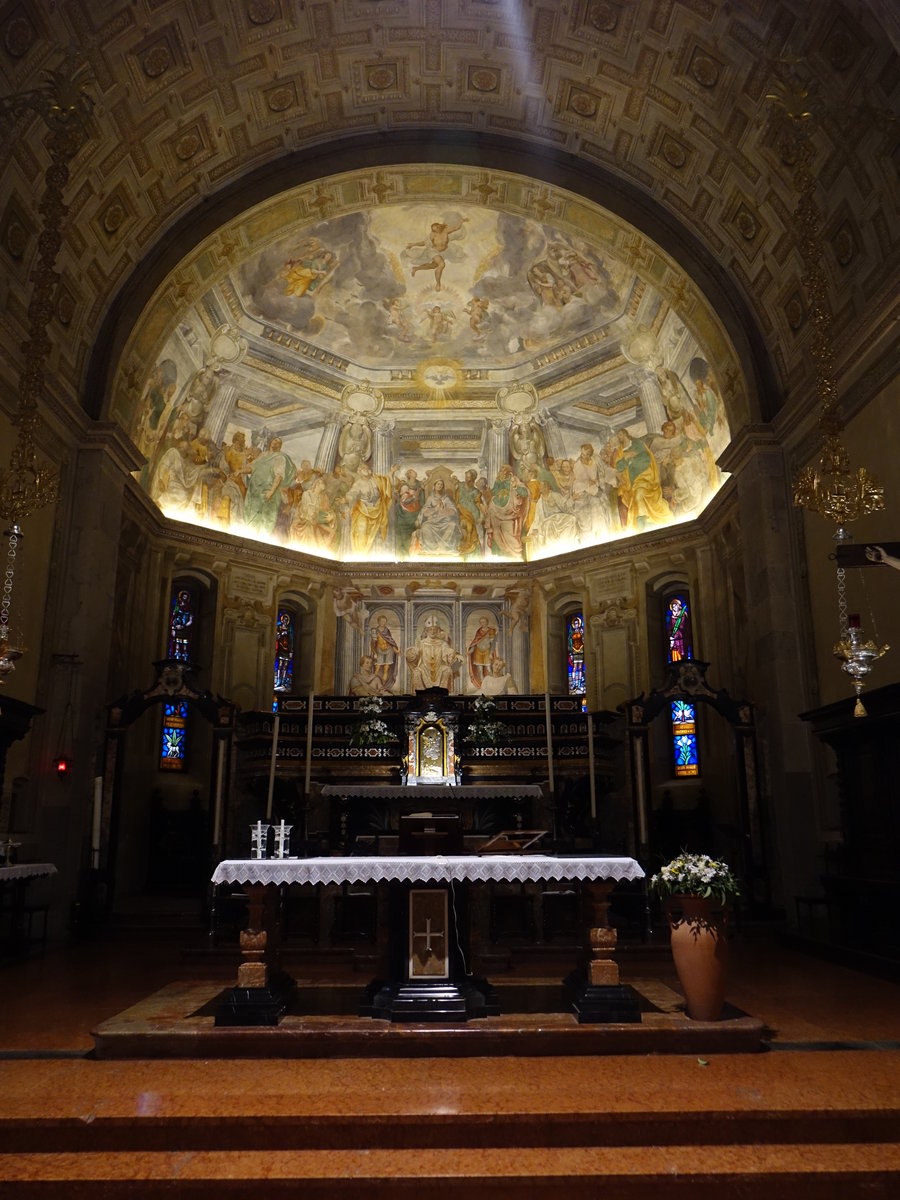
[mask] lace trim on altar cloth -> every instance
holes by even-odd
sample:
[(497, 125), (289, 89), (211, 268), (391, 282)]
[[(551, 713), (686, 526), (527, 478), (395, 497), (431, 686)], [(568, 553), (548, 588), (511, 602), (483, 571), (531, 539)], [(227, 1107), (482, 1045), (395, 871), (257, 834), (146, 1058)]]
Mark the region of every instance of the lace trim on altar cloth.
[(51, 863), (28, 863), (0, 867), (0, 882), (24, 878), (33, 878), (53, 875), (57, 874), (57, 867)]
[(491, 881), (518, 882), (597, 880), (634, 880), (644, 877), (644, 872), (636, 860), (626, 857), (603, 857), (563, 858), (527, 853), (527, 855), (403, 857), (386, 856), (364, 857), (329, 857), (305, 859), (227, 860), (218, 865), (212, 877), (214, 884), (287, 884), (292, 883), (333, 884), (405, 881), (416, 883), (462, 881), (485, 882)]

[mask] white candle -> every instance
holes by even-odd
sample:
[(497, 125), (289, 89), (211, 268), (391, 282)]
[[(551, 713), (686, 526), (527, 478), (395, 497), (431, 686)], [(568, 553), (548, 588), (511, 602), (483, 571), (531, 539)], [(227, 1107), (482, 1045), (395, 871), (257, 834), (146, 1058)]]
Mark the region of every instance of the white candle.
[(257, 857), (263, 857), (262, 840), (262, 822), (258, 820), (257, 825), (256, 841), (257, 847)]
[(103, 781), (102, 776), (96, 776), (94, 780), (92, 826), (91, 842), (92, 858), (92, 868), (99, 868), (100, 862), (100, 850), (102, 807), (102, 795)]
[(280, 835), (279, 842), (278, 857), (283, 858), (284, 856), (285, 828), (285, 822), (283, 817), (280, 822)]
[(593, 725), (593, 718), (591, 713), (588, 713), (587, 718), (588, 753), (589, 773), (590, 797), (590, 812), (592, 820), (596, 819), (595, 765), (594, 754)]
[(218, 748), (216, 783), (213, 830), (213, 843), (216, 848), (220, 845), (221, 837), (222, 801), (223, 794), (224, 778), (225, 737), (219, 737)]
[(314, 697), (314, 692), (312, 689), (309, 694), (308, 709), (306, 750), (305, 785), (305, 795), (308, 796), (310, 787), (313, 729)]
[(268, 821), (271, 819), (272, 811), (276, 766), (278, 737), (280, 718), (280, 713), (276, 711), (273, 722), (272, 745), (270, 763), (266, 816)]
[(550, 692), (545, 692), (545, 718), (547, 745), (548, 767), (548, 780), (550, 793), (554, 793), (554, 775), (551, 716), (550, 703)]

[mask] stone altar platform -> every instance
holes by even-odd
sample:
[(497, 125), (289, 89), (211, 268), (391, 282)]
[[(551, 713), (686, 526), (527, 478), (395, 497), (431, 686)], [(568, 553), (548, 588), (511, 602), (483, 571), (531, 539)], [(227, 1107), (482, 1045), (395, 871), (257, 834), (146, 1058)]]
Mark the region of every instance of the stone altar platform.
[(456, 1024), (376, 1021), (356, 1015), (360, 986), (359, 976), (350, 974), (339, 984), (325, 984), (299, 975), (287, 1012), (276, 1027), (215, 1027), (215, 1008), (222, 989), (221, 981), (185, 980), (171, 984), (97, 1026), (92, 1032), (97, 1059), (160, 1058), (388, 1058), (508, 1056), (753, 1053), (763, 1048), (764, 1022), (727, 1004), (721, 1021), (695, 1022), (686, 1017), (683, 997), (642, 965), (640, 972), (628, 972), (626, 978), (641, 1002), (639, 1023), (580, 1024), (568, 1006), (560, 980), (536, 977), (493, 981), (503, 1008), (501, 1015)]

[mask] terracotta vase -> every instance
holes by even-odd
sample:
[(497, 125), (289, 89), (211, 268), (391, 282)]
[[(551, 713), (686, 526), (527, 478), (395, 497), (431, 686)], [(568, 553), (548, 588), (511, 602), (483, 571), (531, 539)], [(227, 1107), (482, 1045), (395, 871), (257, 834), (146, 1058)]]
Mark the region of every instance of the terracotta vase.
[(671, 946), (676, 971), (686, 999), (687, 1014), (693, 1020), (714, 1021), (719, 1019), (724, 1003), (728, 950), (725, 910), (709, 900), (691, 895), (672, 896), (667, 905), (667, 913), (671, 934)]

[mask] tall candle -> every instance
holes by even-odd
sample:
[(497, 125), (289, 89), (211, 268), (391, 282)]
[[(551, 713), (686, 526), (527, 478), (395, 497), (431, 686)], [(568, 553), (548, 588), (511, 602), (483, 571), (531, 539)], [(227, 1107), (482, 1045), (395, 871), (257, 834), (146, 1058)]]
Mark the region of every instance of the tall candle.
[(102, 776), (95, 776), (94, 781), (92, 823), (91, 843), (92, 859), (92, 867), (96, 869), (100, 866), (100, 850), (102, 807), (102, 795), (103, 781)]
[(280, 831), (278, 857), (283, 858), (284, 856), (285, 828), (285, 822), (283, 817), (280, 822)]
[(591, 712), (587, 714), (587, 720), (588, 754), (589, 774), (590, 798), (590, 812), (592, 820), (596, 819), (595, 763), (594, 756), (593, 719)]
[(276, 767), (278, 738), (280, 718), (280, 713), (276, 711), (274, 715), (273, 723), (272, 744), (269, 775), (266, 816), (267, 820), (271, 820), (273, 801), (274, 787)]
[(213, 830), (213, 843), (216, 848), (220, 845), (221, 837), (222, 802), (224, 779), (225, 738), (220, 736), (218, 743), (217, 766)]
[(554, 774), (551, 715), (550, 702), (550, 693), (545, 691), (545, 716), (547, 747), (548, 765), (548, 777), (549, 789), (552, 794), (555, 791), (554, 782)]
[(314, 698), (314, 691), (310, 689), (308, 704), (306, 751), (305, 782), (305, 795), (308, 796), (310, 786), (313, 730)]

